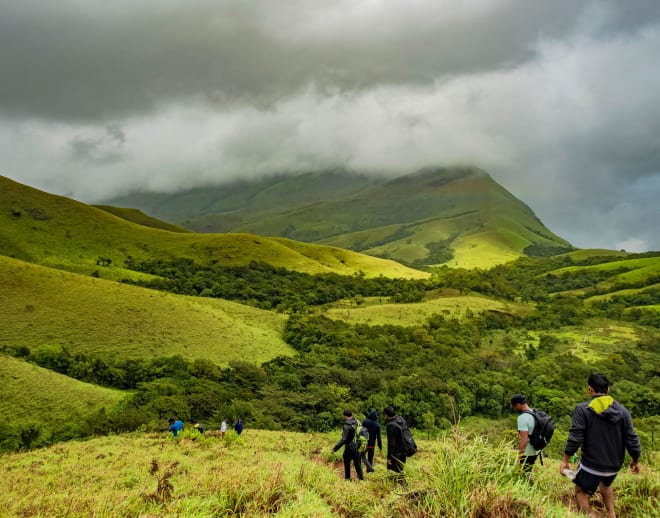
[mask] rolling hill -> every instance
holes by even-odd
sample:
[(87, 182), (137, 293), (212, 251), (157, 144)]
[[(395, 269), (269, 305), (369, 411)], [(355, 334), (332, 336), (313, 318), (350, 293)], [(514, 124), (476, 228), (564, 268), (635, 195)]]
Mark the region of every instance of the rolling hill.
[[(82, 382), (9, 356), (0, 353), (0, 376), (3, 386), (3, 394), (0, 404), (3, 420), (10, 426), (17, 424), (24, 425), (31, 423), (38, 426), (47, 425), (56, 433), (62, 433), (71, 421), (79, 420), (102, 408), (109, 411), (127, 397), (127, 392), (102, 387)], [(8, 435), (5, 430), (3, 439)]]
[(180, 258), (190, 258), (202, 264), (244, 265), (254, 261), (266, 262), (272, 265), (308, 273), (322, 273), (331, 272), (350, 275), (362, 272), (367, 276), (379, 276), (409, 278), (423, 278), (426, 274), (398, 263), (332, 247), (297, 243), (289, 239), (258, 237), (247, 233), (224, 234), (202, 234), (175, 232), (155, 228), (134, 223), (103, 210), (67, 198), (45, 193), (0, 176), (0, 254), (34, 263), (89, 275), (93, 274), (115, 280), (127, 277), (135, 277), (135, 273), (123, 268), (128, 257), (138, 260)]
[(43, 345), (67, 346), (71, 353), (82, 353), (98, 357), (148, 358), (178, 355), (190, 360), (205, 359), (219, 365), (227, 365), (229, 361), (247, 359), (260, 363), (279, 355), (289, 355), (294, 353), (281, 337), (285, 319), (282, 315), (219, 299), (180, 296), (44, 267), (0, 256), (0, 321), (6, 323), (0, 330), (0, 346), (26, 346), (32, 350)]
[(151, 214), (199, 231), (218, 231), (247, 232), (265, 236), (280, 236), (306, 242), (330, 245), (396, 260), (415, 267), (443, 264), (466, 267), (486, 267), (505, 262), (524, 255), (551, 255), (572, 249), (571, 245), (548, 230), (528, 206), (513, 196), (483, 171), (468, 167), (430, 168), (391, 180), (376, 179), (336, 172), (317, 173), (230, 184), (226, 186), (166, 195), (147, 194), (109, 200), (110, 204), (137, 207)]

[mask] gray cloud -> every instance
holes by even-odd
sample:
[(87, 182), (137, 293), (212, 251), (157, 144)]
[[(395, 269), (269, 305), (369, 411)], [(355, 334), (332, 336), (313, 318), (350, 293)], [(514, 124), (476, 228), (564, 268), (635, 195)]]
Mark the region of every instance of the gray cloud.
[(498, 181), (530, 205), (551, 229), (580, 246), (660, 250), (660, 234), (651, 222), (660, 220), (655, 200), (660, 197), (660, 76), (655, 57), (660, 46), (660, 4), (654, 1), (533, 2), (514, 0), (447, 2), (415, 0), (383, 2), (281, 0), (277, 2), (198, 0), (86, 1), (0, 1), (0, 141), (0, 173), (47, 190), (94, 201), (136, 188), (163, 190), (221, 182), (231, 178), (340, 166), (374, 174), (397, 175), (431, 164), (472, 163), (489, 171)]

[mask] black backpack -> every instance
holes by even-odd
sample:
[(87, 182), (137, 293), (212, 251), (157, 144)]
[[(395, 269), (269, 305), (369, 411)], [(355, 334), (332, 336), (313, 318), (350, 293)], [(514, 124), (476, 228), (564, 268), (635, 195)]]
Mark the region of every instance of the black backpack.
[(404, 420), (400, 421), (402, 422), (397, 423), (401, 429), (402, 433), (402, 444), (404, 452), (406, 457), (410, 457), (414, 455), (417, 450), (417, 446), (411, 432), (408, 427)]
[(534, 428), (532, 432), (529, 436), (529, 442), (535, 450), (540, 451), (545, 448), (550, 441), (554, 433), (555, 428), (555, 424), (551, 416), (544, 412), (536, 409), (531, 409), (531, 411), (524, 411), (534, 416)]

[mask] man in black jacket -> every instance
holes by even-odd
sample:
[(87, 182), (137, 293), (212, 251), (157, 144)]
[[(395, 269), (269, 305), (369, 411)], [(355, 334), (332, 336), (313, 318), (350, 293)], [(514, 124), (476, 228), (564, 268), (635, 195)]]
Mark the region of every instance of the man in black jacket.
[(361, 457), (358, 451), (356, 442), (355, 442), (358, 424), (356, 419), (352, 415), (352, 411), (348, 409), (343, 411), (344, 421), (342, 436), (339, 442), (332, 449), (333, 453), (337, 451), (344, 445), (343, 459), (345, 472), (345, 479), (350, 481), (351, 475), (351, 461), (353, 461), (357, 475), (360, 481), (364, 479), (361, 461)]
[(393, 471), (396, 475), (396, 477), (401, 484), (405, 484), (405, 479), (403, 475), (404, 466), (406, 462), (406, 456), (403, 441), (403, 428), (405, 421), (401, 417), (396, 415), (393, 407), (389, 406), (383, 410), (386, 421), (387, 443), (387, 469)]
[(369, 438), (367, 444), (367, 460), (372, 467), (371, 469), (373, 472), (374, 456), (376, 444), (382, 452), (382, 445), (381, 428), (380, 424), (377, 420), (377, 412), (373, 409), (368, 415), (366, 419), (361, 423), (369, 431)]
[(588, 378), (589, 392), (592, 400), (578, 405), (575, 410), (563, 458), (559, 468), (562, 475), (568, 467), (569, 459), (581, 447), (581, 456), (579, 465), (573, 481), (576, 486), (576, 497), (580, 512), (590, 514), (589, 498), (598, 488), (610, 518), (615, 518), (614, 495), (611, 485), (622, 466), (626, 449), (631, 457), (631, 471), (635, 474), (639, 472), (639, 459), (641, 452), (640, 440), (633, 427), (632, 419), (628, 410), (608, 395), (609, 381), (603, 374), (593, 374)]

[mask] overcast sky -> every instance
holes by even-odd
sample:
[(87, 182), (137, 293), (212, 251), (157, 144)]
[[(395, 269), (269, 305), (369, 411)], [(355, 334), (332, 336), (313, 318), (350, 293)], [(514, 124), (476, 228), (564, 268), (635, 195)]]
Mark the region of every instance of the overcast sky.
[(473, 164), (489, 172), (495, 180), (529, 205), (549, 228), (579, 248), (600, 247), (633, 251), (660, 250), (660, 1), (654, 0), (317, 0), (0, 0), (0, 174), (44, 190), (93, 203), (137, 188), (168, 191), (243, 177), (337, 167), (393, 177), (431, 165)]

